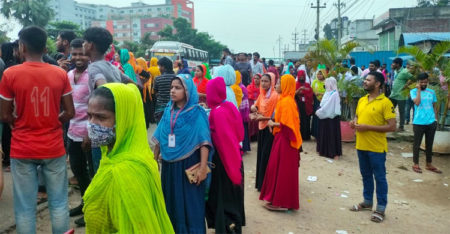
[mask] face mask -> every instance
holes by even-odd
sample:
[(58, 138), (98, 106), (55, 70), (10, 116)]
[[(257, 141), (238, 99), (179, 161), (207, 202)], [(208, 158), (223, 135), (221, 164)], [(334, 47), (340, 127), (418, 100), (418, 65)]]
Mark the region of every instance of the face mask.
[(98, 147), (108, 145), (114, 142), (116, 136), (114, 131), (114, 127), (110, 128), (88, 122), (88, 135), (91, 141), (92, 148), (93, 147)]

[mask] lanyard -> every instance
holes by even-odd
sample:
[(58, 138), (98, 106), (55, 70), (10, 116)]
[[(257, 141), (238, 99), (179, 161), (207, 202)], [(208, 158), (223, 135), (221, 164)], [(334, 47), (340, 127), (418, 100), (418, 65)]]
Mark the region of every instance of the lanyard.
[(173, 130), (177, 119), (178, 117), (178, 116), (183, 109), (182, 107), (180, 110), (177, 111), (174, 121), (173, 119), (172, 121), (173, 113), (173, 109), (172, 107), (171, 113), (170, 120), (171, 134), (173, 134)]

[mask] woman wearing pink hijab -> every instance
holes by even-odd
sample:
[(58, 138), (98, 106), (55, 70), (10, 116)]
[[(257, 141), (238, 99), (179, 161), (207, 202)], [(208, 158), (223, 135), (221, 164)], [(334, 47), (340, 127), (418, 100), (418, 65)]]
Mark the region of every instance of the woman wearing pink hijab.
[(223, 77), (218, 77), (209, 81), (207, 85), (207, 103), (211, 110), (209, 118), (211, 135), (215, 150), (212, 161), (216, 166), (212, 171), (211, 182), (208, 199), (206, 206), (206, 217), (209, 228), (215, 228), (215, 233), (242, 233), (242, 228), (245, 224), (243, 172), (242, 153), (240, 144), (244, 138), (244, 132), (243, 123), (239, 112), (233, 103), (226, 101), (226, 86)]

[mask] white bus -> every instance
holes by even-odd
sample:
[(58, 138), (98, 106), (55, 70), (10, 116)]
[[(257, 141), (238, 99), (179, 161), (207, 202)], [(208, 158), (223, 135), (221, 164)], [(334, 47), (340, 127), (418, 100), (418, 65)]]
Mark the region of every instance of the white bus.
[(208, 62), (208, 52), (198, 49), (197, 49), (192, 46), (188, 44), (183, 43), (174, 41), (157, 41), (147, 53), (151, 57), (155, 57), (159, 59), (163, 57), (167, 57), (173, 61), (183, 59), (187, 60), (189, 68), (194, 68), (199, 65), (203, 63)]

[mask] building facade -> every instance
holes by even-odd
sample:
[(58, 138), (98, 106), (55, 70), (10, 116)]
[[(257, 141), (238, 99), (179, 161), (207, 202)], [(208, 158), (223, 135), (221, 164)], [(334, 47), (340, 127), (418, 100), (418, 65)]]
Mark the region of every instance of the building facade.
[(167, 25), (173, 25), (173, 18), (186, 18), (193, 28), (195, 27), (194, 2), (187, 0), (166, 0), (165, 4), (151, 5), (141, 2), (135, 2), (127, 7), (114, 7), (107, 5), (103, 5), (80, 3), (73, 0), (50, 0), (50, 7), (55, 11), (55, 21), (69, 21), (80, 25), (82, 30), (94, 26), (99, 26), (107, 28), (114, 36), (117, 41), (122, 42), (127, 40), (132, 41), (138, 41), (147, 33), (151, 34), (152, 39), (157, 39), (157, 33)]
[(355, 51), (360, 51), (371, 50), (373, 51), (378, 50), (378, 38), (377, 31), (372, 29), (373, 27), (373, 19), (359, 19), (349, 22), (349, 23), (347, 32), (345, 30), (340, 43), (344, 44), (351, 41), (356, 41), (362, 46), (355, 48), (354, 52)]
[(405, 8), (391, 9), (387, 12), (374, 20), (374, 29), (379, 30), (379, 50), (398, 50), (401, 33), (416, 33), (439, 32), (450, 32), (450, 6), (443, 6), (441, 7), (427, 7)]

